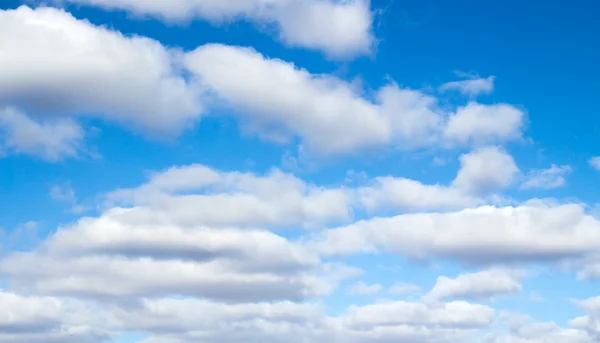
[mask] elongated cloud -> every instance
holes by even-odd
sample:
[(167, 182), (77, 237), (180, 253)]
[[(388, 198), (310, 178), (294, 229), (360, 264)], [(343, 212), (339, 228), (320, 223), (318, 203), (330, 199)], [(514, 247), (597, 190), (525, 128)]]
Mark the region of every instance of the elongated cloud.
[(259, 25), (264, 24), (274, 25), (278, 39), (287, 45), (319, 50), (334, 58), (347, 58), (370, 53), (375, 39), (371, 33), (373, 19), (369, 0), (348, 0), (344, 1), (326, 0), (246, 0), (222, 1), (200, 0), (158, 0), (154, 1), (134, 0), (67, 0), (73, 3), (101, 7), (107, 9), (120, 9), (142, 16), (150, 16), (159, 18), (169, 22), (183, 22), (198, 18), (215, 23), (230, 22), (239, 19), (247, 19)]

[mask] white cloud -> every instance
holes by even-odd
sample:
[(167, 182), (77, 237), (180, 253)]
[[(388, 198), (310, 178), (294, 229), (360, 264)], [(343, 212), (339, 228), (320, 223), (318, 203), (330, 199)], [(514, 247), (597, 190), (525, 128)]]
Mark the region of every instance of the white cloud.
[[(0, 11), (0, 30), (13, 33), (0, 37), (0, 48), (13, 52), (0, 58), (0, 101), (26, 108), (37, 114), (92, 116), (139, 130), (156, 137), (175, 136), (196, 123), (207, 106), (226, 106), (240, 121), (242, 130), (265, 139), (282, 143), (298, 138), (312, 155), (342, 154), (389, 146), (404, 150), (436, 146), (451, 147), (521, 138), (523, 112), (509, 105), (485, 105), (473, 103), (454, 111), (439, 108), (437, 99), (418, 90), (404, 89), (392, 82), (367, 97), (353, 84), (329, 75), (313, 74), (290, 63), (268, 58), (249, 48), (207, 44), (188, 53), (164, 47), (160, 42), (144, 37), (128, 36), (75, 18), (62, 10), (41, 7), (34, 10), (24, 6), (17, 9)], [(313, 11), (312, 7), (303, 5), (301, 11)], [(322, 0), (318, 0), (318, 6), (330, 6)], [(336, 3), (336, 6), (352, 6), (352, 3)]]
[(371, 32), (373, 16), (371, 12), (369, 0), (350, 0), (346, 1), (324, 0), (305, 0), (301, 2), (294, 0), (244, 0), (224, 1), (190, 0), (163, 0), (155, 1), (133, 0), (67, 0), (74, 3), (97, 6), (109, 9), (122, 9), (138, 15), (148, 15), (172, 22), (179, 22), (197, 18), (207, 20), (215, 23), (232, 21), (240, 18), (247, 19), (261, 25), (273, 25), (281, 41), (288, 45), (321, 50), (331, 57), (344, 58), (369, 54), (375, 40)]
[(290, 174), (274, 169), (264, 175), (257, 175), (252, 173), (226, 172), (212, 169), (202, 165), (177, 166), (153, 175), (147, 184), (133, 189), (122, 189), (109, 193), (106, 197), (110, 204), (114, 203), (136, 206), (128, 210), (114, 214), (130, 223), (160, 223), (182, 225), (194, 225), (256, 227), (287, 227), (304, 226), (309, 227), (329, 223), (342, 222), (351, 219), (351, 195), (345, 188), (327, 188), (309, 184)]
[[(91, 310), (86, 308), (80, 303), (65, 301), (56, 298), (42, 297), (26, 297), (0, 290), (0, 343), (19, 343), (23, 342), (38, 343), (100, 343), (112, 338), (110, 332), (98, 327), (102, 322), (94, 320)], [(109, 317), (105, 316), (104, 321), (109, 321)]]
[(349, 294), (354, 295), (371, 295), (376, 294), (382, 291), (383, 287), (381, 284), (375, 284), (369, 285), (361, 281), (359, 281), (350, 288)]
[(494, 86), (495, 76), (490, 76), (486, 78), (482, 78), (477, 75), (470, 75), (460, 73), (468, 79), (465, 80), (449, 82), (444, 84), (439, 87), (439, 90), (443, 92), (452, 91), (457, 91), (465, 95), (469, 96), (474, 97), (481, 94), (489, 94), (493, 92)]
[(497, 204), (507, 201), (500, 196), (492, 193), (509, 187), (515, 179), (519, 171), (512, 157), (503, 150), (497, 147), (488, 147), (475, 150), (460, 157), (461, 166), (453, 182), (449, 185), (442, 185), (438, 184), (428, 185), (415, 180), (389, 176), (377, 177), (355, 191), (355, 195), (360, 206), (373, 213), (389, 210), (418, 211), (428, 211), (435, 210), (440, 211), (457, 210), (487, 204)]
[(481, 195), (507, 188), (513, 183), (519, 171), (511, 155), (497, 147), (488, 147), (475, 150), (460, 157), (461, 167), (453, 183), (453, 186), (469, 194)]
[(598, 341), (583, 330), (568, 328), (563, 328), (552, 322), (535, 322), (530, 318), (526, 316), (509, 313), (501, 313), (499, 323), (503, 324), (503, 331), (487, 334), (481, 341), (485, 343), (543, 343), (547, 342), (566, 343), (593, 343)]
[(297, 69), (293, 64), (275, 59), (268, 59), (251, 49), (232, 47), (221, 45), (204, 45), (186, 56), (187, 66), (199, 77), (202, 84), (215, 92), (217, 96), (238, 111), (240, 118), (248, 130), (258, 133), (265, 139), (282, 141), (296, 135), (302, 138), (311, 151), (326, 153), (344, 152), (367, 146), (378, 146), (389, 142), (391, 134), (388, 120), (379, 113), (377, 106), (363, 99), (354, 92), (350, 85), (338, 79), (324, 75), (312, 75), (305, 70)]
[(177, 166), (150, 175), (147, 183), (137, 188), (121, 189), (105, 194), (106, 206), (134, 206), (126, 211), (117, 211), (112, 214), (129, 223), (161, 223), (167, 225), (207, 225), (213, 227), (225, 226), (283, 228), (303, 227), (310, 228), (349, 222), (353, 217), (355, 211), (367, 210), (371, 215), (389, 211), (454, 210), (477, 206), (497, 199), (474, 196), (453, 186), (427, 185), (409, 179), (388, 177), (378, 177), (362, 186), (353, 189), (346, 186), (326, 187), (307, 183), (293, 175), (274, 169), (263, 175), (215, 170), (204, 165), (194, 164), (186, 166)]
[(463, 144), (470, 142), (476, 144), (492, 143), (502, 141), (518, 140), (522, 139), (522, 132), (524, 128), (525, 113), (521, 110), (507, 104), (484, 105), (475, 102), (471, 102), (465, 106), (458, 108), (456, 112), (450, 117), (444, 132), (446, 139)]
[(459, 275), (455, 278), (451, 278), (444, 276), (439, 276), (436, 283), (429, 293), (425, 295), (424, 299), (431, 300), (453, 299), (460, 298), (467, 299), (488, 298), (492, 298), (499, 295), (506, 295), (522, 291), (521, 280), (523, 272), (519, 270), (512, 270), (504, 268), (494, 268), (473, 273), (467, 273)]
[(414, 180), (402, 178), (386, 177), (378, 177), (368, 186), (362, 187), (357, 190), (357, 195), (359, 200), (364, 207), (371, 211), (378, 211), (384, 209), (401, 209), (418, 211), (436, 209), (441, 210), (458, 209), (478, 205), (484, 201), (457, 188), (438, 185), (426, 185)]
[(486, 105), (472, 103), (453, 114), (439, 108), (437, 99), (417, 90), (403, 89), (392, 83), (375, 92), (373, 101), (367, 100), (349, 83), (329, 75), (316, 75), (287, 62), (268, 58), (249, 48), (233, 47), (210, 43), (186, 54), (186, 65), (197, 77), (197, 82), (207, 89), (225, 106), (231, 109), (242, 121), (243, 129), (264, 139), (282, 143), (290, 141), (294, 137), (299, 137), (311, 153), (320, 155), (348, 153), (363, 149), (388, 145), (404, 150), (440, 145), (447, 147), (475, 143), (504, 141), (521, 137), (523, 112), (508, 105)]
[(546, 169), (538, 170), (533, 170), (528, 173), (526, 181), (521, 185), (521, 189), (552, 189), (561, 187), (565, 185), (565, 176), (571, 173), (572, 169), (569, 165), (557, 166), (553, 164), (550, 168)]
[(12, 285), (20, 289), (56, 295), (77, 295), (98, 298), (121, 298), (180, 294), (200, 296), (221, 300), (254, 301), (262, 299), (300, 299), (330, 292), (340, 278), (355, 275), (356, 270), (330, 264), (322, 264), (317, 256), (301, 247), (268, 231), (219, 228), (215, 229), (199, 226), (186, 228), (154, 224), (130, 224), (119, 221), (119, 217), (113, 215), (117, 210), (106, 213), (98, 218), (83, 218), (73, 226), (61, 228), (33, 252), (14, 254), (2, 261), (0, 269), (4, 275), (10, 275)]
[(18, 9), (0, 11), (0, 31), (7, 33), (0, 36), (0, 50), (12, 53), (0, 55), (0, 100), (61, 115), (69, 114), (95, 116), (157, 134), (176, 134), (194, 122), (201, 113), (199, 94), (195, 88), (186, 82), (180, 69), (176, 64), (178, 52), (166, 49), (157, 41), (139, 36), (127, 37), (118, 32), (92, 25), (87, 21), (77, 19), (62, 10), (40, 7), (34, 10), (22, 5)]
[(596, 156), (589, 159), (588, 162), (594, 169), (599, 170), (600, 170), (600, 156)]
[(532, 202), (520, 206), (499, 208), (488, 206), (448, 213), (432, 213), (406, 214), (388, 218), (377, 218), (360, 221), (349, 226), (328, 230), (311, 239), (309, 245), (326, 255), (340, 255), (364, 253), (372, 253), (380, 251), (401, 254), (414, 259), (445, 258), (476, 265), (534, 261), (554, 262), (574, 258), (582, 258), (597, 251), (600, 244), (600, 225), (596, 219), (586, 214), (583, 206), (575, 204), (559, 205)]
[(49, 119), (44, 121), (36, 121), (30, 118), (23, 113), (13, 108), (0, 109), (0, 142), (5, 148), (18, 153), (36, 156), (48, 161), (55, 162), (71, 157), (78, 157), (84, 151), (83, 142), (85, 132), (78, 123), (70, 119), (57, 118), (53, 120)]
[(417, 302), (395, 301), (397, 302), (382, 302), (361, 307), (350, 307), (347, 314), (342, 319), (347, 325), (358, 329), (362, 327), (383, 326), (420, 325), (438, 325), (443, 327), (462, 326), (475, 328), (488, 326), (492, 322), (494, 314), (493, 309), (483, 305), (478, 305), (460, 301), (445, 303), (440, 306), (432, 306)]
[(600, 297), (593, 297), (588, 299), (580, 300), (573, 300), (574, 303), (582, 310), (587, 314), (584, 316), (578, 317), (571, 320), (570, 325), (576, 328), (584, 330), (588, 332), (596, 338), (600, 338)]

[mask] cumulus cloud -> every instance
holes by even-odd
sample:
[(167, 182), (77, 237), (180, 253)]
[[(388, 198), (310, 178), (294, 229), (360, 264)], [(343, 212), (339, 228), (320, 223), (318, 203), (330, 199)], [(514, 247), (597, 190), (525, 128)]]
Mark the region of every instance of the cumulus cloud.
[(458, 212), (405, 214), (387, 218), (376, 218), (365, 220), (343, 227), (328, 230), (312, 238), (308, 244), (323, 254), (335, 256), (362, 253), (372, 253), (381, 251), (403, 255), (413, 259), (447, 258), (472, 265), (487, 265), (537, 261), (556, 262), (567, 259), (580, 259), (597, 252), (600, 241), (600, 225), (595, 218), (585, 213), (584, 206), (575, 204), (555, 205), (540, 202), (532, 202), (514, 207), (499, 207), (487, 206), (463, 210)]
[(343, 188), (329, 188), (308, 184), (291, 174), (274, 169), (264, 175), (249, 173), (218, 171), (203, 165), (178, 166), (151, 175), (148, 183), (137, 188), (116, 190), (106, 195), (107, 204), (127, 205), (138, 205), (128, 210), (115, 214), (129, 222), (174, 223), (178, 225), (194, 225), (256, 227), (292, 227), (300, 225), (309, 227), (322, 224), (346, 221), (352, 218), (350, 207), (352, 201), (350, 192)]
[(521, 189), (552, 189), (562, 187), (566, 184), (565, 176), (571, 173), (572, 169), (569, 165), (558, 166), (553, 164), (549, 169), (533, 170), (528, 173), (527, 178), (521, 185)]
[(433, 210), (444, 211), (462, 209), (488, 203), (494, 203), (502, 201), (492, 193), (503, 190), (511, 185), (515, 179), (519, 171), (512, 156), (498, 147), (479, 148), (459, 157), (461, 166), (453, 182), (449, 185), (434, 184), (428, 185), (415, 180), (398, 177), (387, 176), (377, 177), (356, 190), (357, 201), (366, 209), (373, 212), (382, 210), (427, 211)]
[[(41, 343), (100, 343), (112, 338), (112, 333), (104, 328), (100, 328), (101, 321), (96, 321), (91, 311), (92, 306), (76, 302), (61, 300), (57, 298), (43, 297), (27, 297), (0, 290), (0, 343), (18, 343), (22, 342)], [(104, 320), (110, 320), (106, 316)]]
[[(112, 214), (129, 223), (157, 223), (181, 225), (235, 226), (252, 228), (263, 227), (280, 229), (299, 227), (311, 228), (352, 221), (355, 211), (366, 211), (371, 214), (393, 211), (455, 210), (478, 206), (490, 202), (496, 202), (496, 198), (474, 195), (452, 185), (429, 185), (410, 179), (387, 176), (365, 181), (363, 186), (352, 188), (345, 186), (321, 186), (308, 183), (289, 173), (274, 169), (264, 174), (259, 174), (217, 170), (204, 165), (194, 164), (183, 166), (177, 166), (150, 174), (148, 182), (136, 188), (120, 189), (105, 194), (105, 206), (133, 206), (125, 211), (117, 211)], [(475, 175), (469, 175), (477, 181), (484, 179)]]
[(279, 39), (287, 45), (320, 50), (335, 58), (345, 58), (369, 54), (375, 41), (371, 31), (373, 18), (369, 0), (352, 0), (346, 1), (324, 0), (306, 0), (301, 2), (296, 0), (268, 0), (218, 1), (196, 0), (177, 1), (167, 0), (154, 1), (134, 0), (67, 0), (72, 3), (96, 6), (108, 9), (119, 9), (143, 16), (153, 16), (169, 22), (180, 22), (198, 18), (216, 23), (229, 22), (238, 19), (247, 19), (260, 25), (272, 25), (275, 29)]
[(389, 177), (378, 177), (368, 186), (362, 187), (357, 190), (358, 198), (364, 207), (372, 211), (389, 208), (394, 209), (402, 209), (415, 211), (436, 209), (443, 210), (460, 209), (480, 204), (483, 200), (456, 188), (440, 185), (427, 185), (415, 180), (403, 178), (397, 178)]
[(296, 68), (293, 64), (275, 59), (268, 59), (252, 49), (232, 47), (221, 45), (207, 45), (197, 49), (187, 56), (187, 65), (200, 79), (202, 84), (215, 91), (218, 97), (239, 111), (250, 130), (257, 132), (265, 139), (286, 140), (293, 136), (301, 136), (310, 150), (331, 153), (351, 150), (361, 147), (385, 144), (389, 141), (391, 133), (388, 121), (378, 110), (377, 106), (359, 97), (348, 83), (327, 75), (312, 75), (305, 70)]
[(546, 342), (569, 343), (592, 343), (597, 341), (593, 336), (589, 335), (586, 331), (574, 328), (563, 328), (553, 322), (535, 322), (528, 316), (512, 313), (501, 313), (499, 322), (505, 329), (501, 332), (496, 332), (485, 335), (482, 342), (487, 343), (541, 343)]
[(600, 338), (600, 297), (593, 297), (588, 299), (580, 300), (573, 300), (574, 303), (582, 310), (586, 313), (586, 315), (572, 319), (570, 322), (570, 325), (576, 328), (580, 329), (585, 330), (595, 337), (596, 339)]
[(424, 299), (429, 300), (435, 300), (459, 298), (467, 299), (488, 298), (515, 293), (522, 290), (521, 279), (523, 275), (523, 271), (503, 268), (494, 268), (473, 273), (467, 273), (459, 275), (455, 278), (450, 278), (446, 276), (440, 276), (431, 291), (425, 295)]
[(121, 222), (109, 212), (98, 218), (84, 218), (72, 227), (61, 228), (36, 250), (12, 255), (0, 263), (2, 274), (10, 275), (12, 287), (54, 295), (76, 295), (95, 298), (123, 298), (143, 296), (193, 295), (222, 300), (251, 301), (274, 299), (300, 299), (330, 292), (338, 278), (356, 274), (354, 269), (320, 263), (319, 257), (297, 245), (268, 231), (229, 229), (214, 229), (203, 227), (186, 228), (153, 224), (143, 225), (134, 225)]
[(94, 116), (162, 135), (178, 133), (200, 115), (202, 109), (197, 90), (185, 80), (176, 62), (178, 52), (165, 48), (158, 41), (138, 36), (127, 37), (119, 32), (96, 26), (84, 20), (78, 20), (68, 13), (58, 9), (39, 7), (35, 9), (23, 6), (17, 9), (0, 11), (0, 31), (5, 33), (0, 38), (0, 50), (11, 52), (0, 56), (0, 102), (16, 104), (62, 115), (68, 114)]
[[(437, 98), (418, 90), (403, 88), (392, 82), (366, 96), (351, 83), (327, 74), (314, 74), (291, 63), (265, 56), (250, 48), (208, 44), (187, 52), (165, 47), (159, 42), (145, 37), (130, 36), (77, 19), (65, 11), (52, 8), (22, 8), (0, 11), (0, 30), (11, 33), (0, 38), (0, 49), (12, 51), (0, 58), (0, 101), (30, 109), (31, 113), (96, 117), (141, 131), (156, 137), (171, 137), (196, 124), (207, 108), (226, 107), (240, 121), (242, 130), (270, 141), (285, 143), (298, 138), (310, 153), (316, 155), (346, 154), (371, 148), (390, 146), (403, 150), (440, 146), (445, 148), (517, 139), (522, 136), (524, 112), (507, 104), (485, 105), (473, 102), (456, 110), (439, 108)], [(294, 10), (294, 14), (312, 9), (303, 5), (301, 10)], [(329, 6), (322, 0), (318, 0), (320, 6)], [(335, 6), (352, 6), (337, 2)]]
[(461, 73), (457, 73), (461, 76), (465, 76), (466, 80), (448, 82), (440, 86), (439, 88), (440, 92), (457, 91), (467, 96), (474, 97), (481, 94), (489, 94), (493, 92), (494, 86), (495, 76), (490, 76), (486, 78), (483, 78), (477, 75), (472, 75)]
[(447, 140), (464, 144), (468, 142), (475, 144), (487, 144), (502, 141), (518, 140), (522, 139), (522, 132), (524, 128), (525, 114), (523, 111), (508, 104), (503, 104), (485, 105), (474, 102), (470, 102), (465, 106), (458, 108), (456, 112), (449, 118), (447, 125), (444, 130), (444, 134)]
[(453, 186), (469, 194), (485, 194), (507, 188), (514, 182), (519, 170), (512, 156), (503, 150), (497, 147), (487, 147), (478, 149), (460, 157), (461, 167), (453, 183)]
[(34, 120), (23, 113), (13, 108), (0, 109), (0, 144), (9, 151), (14, 151), (15, 153), (35, 156), (51, 162), (56, 162), (68, 158), (79, 157), (84, 150), (83, 141), (85, 135), (85, 131), (75, 120), (59, 118), (42, 121)]
[(437, 99), (420, 91), (402, 88), (392, 82), (375, 92), (373, 101), (368, 100), (349, 83), (329, 75), (313, 74), (290, 63), (264, 56), (253, 49), (211, 44), (200, 47), (186, 55), (186, 65), (198, 78), (197, 82), (212, 92), (223, 105), (232, 109), (244, 124), (244, 129), (265, 139), (278, 142), (285, 142), (299, 136), (310, 152), (321, 155), (346, 153), (368, 148), (391, 145), (403, 150), (422, 148), (434, 145), (451, 146), (485, 142), (495, 142), (514, 139), (521, 137), (523, 112), (509, 105), (485, 105), (471, 102), (467, 107), (459, 108), (456, 113), (439, 109)]

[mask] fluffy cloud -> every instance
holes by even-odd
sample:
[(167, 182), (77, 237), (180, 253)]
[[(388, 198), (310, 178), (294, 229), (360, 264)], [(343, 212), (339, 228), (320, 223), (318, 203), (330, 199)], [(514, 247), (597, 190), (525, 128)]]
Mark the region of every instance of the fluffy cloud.
[(359, 188), (357, 192), (359, 200), (365, 208), (371, 211), (386, 209), (395, 209), (414, 210), (412, 211), (437, 209), (441, 210), (456, 209), (460, 209), (476, 205), (482, 202), (482, 199), (473, 196), (457, 188), (438, 185), (427, 185), (417, 181), (403, 178), (385, 177), (377, 177), (371, 185)]
[(324, 0), (307, 0), (300, 2), (296, 0), (252, 0), (232, 1), (182, 0), (175, 1), (113, 0), (67, 0), (74, 3), (97, 6), (109, 9), (122, 9), (138, 15), (148, 15), (172, 22), (198, 18), (217, 23), (230, 21), (240, 18), (248, 19), (258, 24), (269, 24), (274, 26), (278, 33), (279, 39), (288, 45), (321, 50), (333, 58), (344, 58), (358, 55), (369, 54), (374, 43), (374, 38), (371, 33), (372, 17), (369, 0), (350, 0), (346, 1)]
[(118, 32), (95, 26), (84, 20), (78, 20), (71, 15), (61, 10), (39, 7), (34, 10), (23, 6), (15, 10), (0, 11), (0, 31), (11, 33), (0, 36), (0, 50), (11, 52), (0, 56), (0, 102), (20, 104), (37, 110), (41, 109), (63, 115), (68, 114), (95, 116), (154, 133), (165, 134), (179, 133), (201, 114), (198, 91), (186, 82), (176, 63), (178, 52), (166, 49), (157, 41), (137, 36), (127, 37)]
[[(307, 183), (293, 175), (274, 169), (263, 175), (251, 173), (221, 171), (202, 165), (195, 164), (173, 167), (150, 175), (147, 183), (137, 188), (121, 189), (105, 194), (106, 206), (134, 206), (125, 211), (113, 211), (113, 215), (128, 223), (160, 223), (168, 225), (207, 225), (213, 227), (225, 226), (283, 228), (301, 226), (311, 228), (350, 221), (355, 211), (367, 210), (370, 214), (392, 211), (454, 210), (477, 206), (497, 199), (473, 195), (455, 186), (427, 185), (414, 180), (389, 176), (376, 178), (357, 188), (351, 188), (342, 186), (326, 187)], [(475, 183), (485, 180), (486, 175), (477, 175), (480, 171), (470, 161), (458, 174), (464, 179), (468, 176)], [(461, 185), (467, 182), (461, 179)]]
[(326, 188), (308, 184), (294, 176), (275, 169), (264, 175), (256, 175), (251, 173), (227, 172), (212, 169), (202, 165), (177, 166), (153, 175), (147, 184), (133, 189), (122, 189), (107, 194), (106, 199), (111, 204), (139, 205), (127, 211), (120, 211), (117, 215), (132, 223), (162, 223), (182, 225), (192, 225), (260, 227), (312, 226), (332, 222), (346, 221), (351, 218), (351, 194), (343, 188)]
[(499, 295), (505, 295), (521, 291), (522, 288), (520, 279), (523, 275), (522, 271), (497, 268), (477, 272), (461, 274), (454, 278), (443, 276), (438, 277), (436, 284), (432, 289), (424, 298), (428, 300), (436, 300), (458, 298), (468, 299), (493, 297)]
[(468, 79), (465, 80), (448, 82), (440, 86), (439, 90), (443, 92), (452, 91), (457, 91), (465, 95), (469, 96), (474, 97), (480, 94), (488, 94), (493, 92), (494, 86), (495, 76), (490, 76), (486, 78), (482, 78), (477, 75), (471, 75), (460, 73), (458, 74), (464, 76)]
[(124, 298), (141, 296), (192, 295), (224, 300), (255, 301), (262, 299), (300, 299), (330, 292), (336, 281), (349, 273), (354, 276), (355, 270), (321, 263), (317, 256), (273, 233), (266, 231), (227, 229), (212, 229), (205, 227), (184, 228), (171, 226), (124, 224), (107, 212), (103, 217), (82, 219), (75, 226), (60, 229), (38, 249), (32, 252), (14, 254), (2, 261), (0, 268), (3, 274), (11, 276), (11, 285), (19, 289), (57, 295), (73, 294), (96, 298)]
[(512, 184), (519, 170), (510, 154), (497, 147), (479, 148), (460, 157), (461, 166), (453, 182), (447, 186), (438, 184), (428, 185), (415, 180), (388, 176), (376, 178), (365, 186), (359, 188), (356, 192), (357, 201), (365, 208), (370, 211), (392, 210), (417, 211), (439, 210), (443, 211), (461, 209), (472, 207), (486, 203), (495, 203), (501, 201), (493, 192), (503, 190)]
[(576, 305), (583, 310), (586, 314), (585, 316), (577, 317), (570, 321), (570, 324), (574, 327), (585, 330), (595, 337), (600, 339), (600, 297), (593, 297), (588, 299), (580, 300), (573, 300)]
[[(110, 332), (98, 327), (101, 322), (94, 319), (90, 306), (75, 302), (63, 301), (57, 298), (41, 297), (25, 297), (0, 290), (0, 343), (18, 343), (22, 342), (41, 343), (99, 343), (111, 338)], [(109, 322), (109, 317), (105, 316), (104, 320)]]
[[(0, 11), (0, 30), (13, 33), (0, 37), (0, 49), (12, 51), (0, 58), (0, 101), (24, 107), (35, 113), (97, 117), (162, 137), (176, 135), (196, 123), (207, 107), (228, 107), (241, 123), (241, 129), (271, 141), (288, 142), (297, 137), (313, 155), (341, 154), (390, 145), (403, 150), (435, 146), (451, 147), (486, 142), (497, 142), (520, 138), (525, 113), (507, 104), (491, 105), (472, 103), (455, 111), (439, 109), (437, 98), (417, 90), (402, 88), (392, 82), (367, 97), (353, 84), (329, 75), (313, 74), (290, 63), (268, 58), (249, 48), (210, 44), (185, 52), (165, 47), (155, 40), (138, 36), (128, 36), (75, 18), (66, 12), (51, 8), (23, 8)], [(312, 11), (310, 6), (302, 6), (302, 11)], [(320, 0), (316, 6), (330, 6)]]
[(52, 120), (48, 120), (41, 122), (36, 121), (30, 118), (23, 113), (13, 108), (0, 109), (0, 143), (7, 149), (18, 153), (36, 156), (46, 160), (54, 162), (69, 157), (78, 157), (84, 149), (82, 142), (85, 136), (85, 132), (78, 123), (72, 120), (59, 118)]
[(388, 218), (377, 218), (360, 221), (351, 225), (326, 231), (317, 235), (308, 244), (322, 253), (329, 255), (342, 255), (383, 251), (400, 254), (414, 259), (447, 258), (475, 265), (535, 261), (555, 262), (566, 259), (583, 258), (597, 251), (600, 243), (600, 225), (596, 219), (586, 214), (583, 206), (575, 204), (555, 205), (539, 202), (531, 202), (520, 206), (499, 208), (488, 206), (448, 213), (430, 213), (406, 214)]
[[(208, 304), (201, 301), (177, 300), (162, 300), (146, 304), (146, 310), (137, 315), (139, 321), (146, 322), (148, 330), (157, 332), (156, 336), (143, 342), (193, 342), (202, 338), (208, 341), (216, 340), (228, 342), (235, 342), (241, 339), (248, 342), (310, 342), (325, 340), (338, 343), (347, 342), (352, 343), (406, 341), (421, 343), (451, 342), (470, 337), (478, 329), (486, 328), (493, 320), (494, 311), (488, 307), (460, 302), (454, 302), (435, 307), (416, 302), (389, 302), (363, 306), (354, 306), (338, 317), (325, 317), (320, 308), (313, 305), (303, 305), (287, 303), (237, 305)], [(157, 329), (162, 323), (167, 329), (161, 332)]]
[(500, 141), (515, 140), (522, 139), (522, 131), (524, 127), (525, 113), (521, 110), (509, 105), (505, 104), (483, 105), (475, 102), (471, 102), (465, 106), (461, 107), (450, 117), (447, 125), (444, 131), (445, 136), (448, 140), (458, 142), (464, 144), (468, 142), (479, 144), (491, 143)]
[(212, 92), (223, 105), (231, 108), (244, 124), (243, 128), (265, 139), (284, 143), (294, 137), (300, 137), (310, 152), (317, 154), (337, 154), (390, 144), (404, 150), (439, 145), (450, 146), (484, 142), (510, 140), (521, 136), (523, 112), (509, 105), (486, 105), (471, 103), (452, 114), (438, 108), (437, 99), (419, 91), (401, 88), (393, 83), (383, 87), (374, 94), (374, 101), (369, 101), (349, 83), (328, 75), (315, 75), (290, 63), (265, 57), (253, 49), (212, 44), (203, 46), (186, 55), (186, 65), (198, 78), (197, 82)]
[(473, 194), (480, 195), (507, 188), (513, 183), (519, 171), (512, 156), (497, 147), (487, 147), (478, 149), (470, 153), (460, 156), (461, 167), (453, 183), (453, 186), (464, 191), (469, 194)]
[(302, 137), (311, 150), (332, 153), (351, 150), (361, 147), (385, 144), (389, 141), (391, 134), (388, 120), (379, 112), (377, 106), (359, 97), (348, 84), (338, 79), (324, 75), (312, 75), (305, 70), (298, 69), (292, 64), (277, 59), (268, 59), (251, 49), (216, 45), (207, 45), (199, 48), (187, 56), (187, 66), (199, 77), (202, 84), (211, 89), (224, 101), (242, 114), (241, 120), (245, 121), (250, 130), (260, 133), (263, 138), (278, 140), (288, 139), (292, 135)]
[(546, 169), (538, 170), (533, 170), (528, 173), (526, 181), (521, 185), (521, 189), (532, 189), (536, 188), (541, 189), (549, 189), (558, 188), (564, 186), (566, 182), (564, 177), (568, 174), (571, 173), (572, 169), (569, 165), (557, 166), (553, 164), (550, 168)]
[(583, 330), (572, 328), (563, 328), (553, 322), (535, 322), (527, 316), (510, 313), (501, 313), (499, 322), (505, 327), (504, 332), (489, 334), (485, 336), (482, 342), (487, 343), (543, 343), (547, 342), (566, 343), (592, 343), (598, 341)]

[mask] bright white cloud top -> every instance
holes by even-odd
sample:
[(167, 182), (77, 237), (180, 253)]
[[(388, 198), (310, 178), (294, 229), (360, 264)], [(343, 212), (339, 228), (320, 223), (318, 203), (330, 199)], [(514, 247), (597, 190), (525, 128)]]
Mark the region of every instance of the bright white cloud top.
[[(31, 4), (0, 7), (0, 195), (0, 323), (0, 343), (214, 343), (218, 342), (331, 343), (596, 343), (600, 336), (600, 299), (592, 286), (600, 277), (600, 220), (586, 190), (570, 193), (580, 170), (600, 169), (600, 157), (547, 153), (531, 133), (528, 105), (503, 99), (517, 99), (494, 75), (456, 72), (461, 79), (426, 85), (407, 82), (389, 60), (400, 56), (385, 45), (385, 16), (412, 21), (366, 0), (277, 0), (219, 1), (65, 0), (46, 7)], [(203, 30), (193, 31), (197, 22), (209, 22)], [(548, 311), (548, 300), (561, 310)]]
[(372, 32), (373, 15), (369, 0), (302, 0), (243, 0), (225, 1), (203, 0), (158, 0), (154, 1), (136, 0), (67, 0), (71, 3), (101, 7), (107, 9), (128, 11), (138, 16), (151, 16), (170, 22), (186, 22), (197, 18), (220, 24), (242, 19), (250, 20), (258, 25), (273, 25), (277, 38), (287, 45), (320, 50), (334, 58), (345, 58), (363, 54), (369, 54), (375, 42)]

